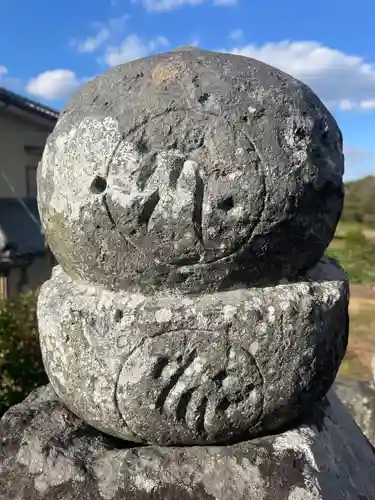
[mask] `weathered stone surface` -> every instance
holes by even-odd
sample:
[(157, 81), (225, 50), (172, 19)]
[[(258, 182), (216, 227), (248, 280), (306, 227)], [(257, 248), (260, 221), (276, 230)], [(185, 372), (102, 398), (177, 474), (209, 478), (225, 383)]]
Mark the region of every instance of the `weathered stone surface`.
[(355, 421), (369, 441), (375, 446), (375, 388), (373, 382), (359, 381), (340, 379), (336, 379), (333, 387), (340, 400), (345, 404)]
[(71, 410), (93, 426), (112, 435), (135, 441), (162, 444), (188, 444), (229, 442), (243, 436), (249, 437), (274, 431), (294, 419), (313, 402), (322, 398), (333, 382), (346, 349), (348, 328), (348, 284), (344, 273), (333, 261), (323, 260), (298, 282), (263, 288), (252, 288), (193, 296), (173, 294), (145, 295), (110, 291), (101, 287), (71, 280), (59, 266), (55, 268), (51, 279), (43, 285), (38, 298), (38, 320), (42, 353), (49, 378), (59, 396)]
[(105, 436), (91, 428), (67, 410), (58, 399), (49, 386), (36, 390), (21, 404), (10, 409), (0, 422), (0, 500), (247, 500), (375, 500), (375, 457), (374, 450), (333, 393), (312, 410), (309, 420), (282, 434), (264, 437), (230, 446), (200, 447), (167, 447), (147, 446), (128, 448), (127, 444)]
[(317, 263), (332, 238), (342, 208), (343, 194), (342, 184), (343, 162), (341, 134), (332, 116), (310, 89), (288, 75), (260, 62), (242, 56), (185, 49), (132, 62), (110, 70), (82, 87), (65, 107), (48, 141), (38, 173), (39, 207), (48, 241), (60, 264), (71, 277), (99, 283), (111, 288), (146, 293), (165, 288), (178, 288), (183, 291), (218, 290), (254, 285), (272, 284), (282, 278), (292, 279)]

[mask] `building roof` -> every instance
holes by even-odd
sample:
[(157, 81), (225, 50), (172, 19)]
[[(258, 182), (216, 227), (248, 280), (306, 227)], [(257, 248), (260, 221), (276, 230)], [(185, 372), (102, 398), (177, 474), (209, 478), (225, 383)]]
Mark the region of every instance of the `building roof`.
[(56, 122), (60, 113), (54, 109), (20, 95), (12, 92), (4, 88), (0, 87), (0, 102), (3, 102), (7, 105), (12, 105), (21, 109), (32, 113), (49, 120)]
[(26, 199), (19, 200), (15, 198), (0, 198), (0, 241), (2, 245), (0, 249), (0, 261), (1, 259), (1, 254), (8, 249), (12, 249), (14, 255), (21, 257), (46, 251), (45, 240), (42, 230), (36, 199)]

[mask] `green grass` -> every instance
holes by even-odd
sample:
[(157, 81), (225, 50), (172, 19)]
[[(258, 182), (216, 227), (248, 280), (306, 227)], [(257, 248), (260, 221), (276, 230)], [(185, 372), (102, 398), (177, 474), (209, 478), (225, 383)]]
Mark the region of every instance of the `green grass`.
[(341, 365), (339, 373), (341, 377), (354, 380), (369, 380), (371, 376), (371, 361), (372, 351), (375, 344), (375, 302), (369, 300), (368, 295), (369, 284), (375, 284), (375, 233), (374, 228), (362, 223), (341, 220), (337, 228), (335, 236), (327, 251), (328, 255), (338, 260), (348, 275), (350, 282), (361, 284), (355, 286), (351, 297), (349, 310), (350, 314), (350, 325), (349, 346), (344, 360)]
[(354, 181), (345, 183), (345, 196), (344, 207), (341, 219), (341, 221), (354, 222), (366, 224), (370, 228), (375, 229), (375, 205), (374, 201), (375, 191), (375, 176), (367, 176), (367, 177)]
[(8, 300), (0, 301), (0, 417), (11, 406), (21, 401), (34, 389), (40, 385), (45, 384), (48, 380), (43, 366), (39, 343), (36, 312), (36, 295), (30, 293), (20, 296), (16, 301)]
[(375, 242), (367, 236), (374, 234), (372, 230), (358, 223), (351, 223), (341, 222), (337, 229), (335, 237), (327, 250), (327, 255), (333, 257), (339, 261), (341, 265), (347, 273), (349, 278), (352, 283), (375, 283)]

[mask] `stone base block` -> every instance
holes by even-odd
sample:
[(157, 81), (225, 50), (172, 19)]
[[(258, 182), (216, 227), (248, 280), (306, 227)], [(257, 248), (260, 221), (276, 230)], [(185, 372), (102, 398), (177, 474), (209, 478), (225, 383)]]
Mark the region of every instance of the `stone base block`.
[(75, 417), (59, 400), (50, 385), (33, 392), (23, 403), (10, 409), (0, 422), (0, 500), (249, 500), (375, 500), (375, 456), (374, 449), (358, 428), (338, 398), (332, 393), (313, 409), (308, 418), (293, 429), (276, 435), (259, 438), (231, 446), (177, 447), (133, 446), (102, 434)]
[(361, 429), (364, 434), (375, 447), (375, 386), (370, 380), (370, 382), (358, 380), (348, 380), (337, 377), (333, 386), (335, 392), (347, 408), (357, 424)]

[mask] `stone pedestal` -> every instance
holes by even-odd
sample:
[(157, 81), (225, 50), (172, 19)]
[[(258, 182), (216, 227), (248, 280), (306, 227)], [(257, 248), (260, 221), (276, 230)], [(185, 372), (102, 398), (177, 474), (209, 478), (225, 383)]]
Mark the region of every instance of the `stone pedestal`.
[(104, 435), (84, 423), (63, 406), (50, 386), (36, 390), (21, 404), (10, 409), (0, 422), (0, 500), (218, 500), (375, 500), (375, 452), (333, 392), (290, 430), (229, 446), (164, 447), (156, 446), (137, 446)]
[(361, 381), (341, 379), (336, 379), (333, 387), (337, 395), (347, 408), (357, 424), (374, 447), (375, 445), (375, 388), (372, 381)]

